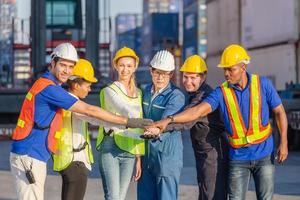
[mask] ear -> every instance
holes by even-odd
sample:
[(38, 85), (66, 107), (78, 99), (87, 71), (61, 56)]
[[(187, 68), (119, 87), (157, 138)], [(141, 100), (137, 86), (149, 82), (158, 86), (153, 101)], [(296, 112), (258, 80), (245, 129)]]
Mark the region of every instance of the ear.
[(50, 67), (50, 71), (55, 68), (56, 63), (53, 59), (50, 64), (51, 68)]
[(243, 71), (247, 71), (246, 70), (247, 67), (245, 63), (242, 67)]

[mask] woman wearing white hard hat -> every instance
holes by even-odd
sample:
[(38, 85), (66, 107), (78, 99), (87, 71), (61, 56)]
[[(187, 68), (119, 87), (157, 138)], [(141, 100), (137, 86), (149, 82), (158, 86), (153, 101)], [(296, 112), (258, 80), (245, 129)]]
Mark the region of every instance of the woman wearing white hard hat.
[[(183, 151), (182, 140), (180, 131), (173, 131), (171, 132), (166, 132), (158, 138), (146, 140), (146, 148), (145, 155), (142, 159), (142, 176), (138, 184), (138, 200), (157, 199), (177, 199), (178, 195), (179, 178), (183, 163)], [(152, 83), (146, 86), (143, 92), (143, 103), (144, 117), (155, 121), (169, 117), (181, 111), (185, 105), (185, 96), (180, 90), (170, 82), (175, 66), (174, 56), (168, 50), (162, 50), (157, 52), (150, 63), (150, 71), (152, 78)], [(156, 130), (148, 130), (152, 132)]]

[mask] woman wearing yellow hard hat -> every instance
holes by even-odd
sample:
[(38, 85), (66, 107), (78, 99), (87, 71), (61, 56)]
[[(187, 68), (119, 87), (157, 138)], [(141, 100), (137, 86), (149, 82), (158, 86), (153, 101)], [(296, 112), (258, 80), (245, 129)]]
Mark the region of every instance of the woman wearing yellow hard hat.
[[(136, 167), (134, 179), (136, 181), (141, 177), (141, 161), (140, 156), (144, 154), (144, 141), (139, 137), (143, 133), (143, 129), (134, 129), (118, 128), (114, 126), (105, 126), (99, 128), (99, 134), (97, 140), (97, 148), (99, 151), (99, 168), (102, 178), (103, 187), (105, 195), (105, 199), (117, 199), (121, 200), (125, 199), (127, 190), (131, 179), (135, 163), (136, 163)], [(101, 90), (100, 95), (100, 102), (102, 108), (119, 115), (141, 118), (143, 117), (142, 102), (142, 94), (135, 84), (135, 78), (134, 74), (139, 64), (139, 58), (133, 50), (127, 47), (123, 47), (117, 51), (113, 59), (113, 66), (118, 74), (118, 79), (110, 85)]]
[[(62, 188), (61, 199), (64, 200), (83, 199), (86, 190), (88, 171), (92, 170), (90, 165), (94, 162), (92, 152), (90, 140), (87, 125), (88, 122), (94, 125), (103, 125), (110, 124), (90, 117), (66, 110), (63, 110), (63, 128), (59, 135), (55, 135), (59, 140), (57, 153), (53, 155), (53, 169), (61, 174), (62, 178)], [(97, 80), (94, 76), (94, 71), (91, 63), (87, 60), (83, 59), (79, 59), (73, 70), (73, 74), (69, 78), (67, 82), (69, 93), (76, 98), (83, 99), (86, 97), (91, 90), (91, 84), (97, 82)]]

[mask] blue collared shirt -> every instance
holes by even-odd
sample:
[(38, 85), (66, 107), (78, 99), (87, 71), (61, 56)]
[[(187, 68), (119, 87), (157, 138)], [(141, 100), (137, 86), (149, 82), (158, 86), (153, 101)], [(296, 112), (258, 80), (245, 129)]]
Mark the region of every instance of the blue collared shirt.
[[(50, 85), (36, 95), (35, 100), (35, 109), (34, 120), (39, 126), (44, 127), (50, 125), (51, 122), (58, 108), (68, 109), (78, 100), (72, 96), (59, 85), (57, 80), (55, 76), (50, 72), (46, 72), (42, 77), (52, 80), (56, 85)], [(32, 129), (31, 134), (23, 140), (13, 141), (12, 146), (11, 152), (22, 155), (26, 154), (34, 158), (45, 162), (49, 159), (51, 155), (47, 146), (47, 138), (49, 129), (44, 130)]]
[[(263, 142), (259, 144), (248, 146), (250, 147), (236, 148), (236, 149), (231, 147), (229, 152), (229, 156), (231, 160), (255, 160), (260, 159), (266, 156), (271, 154), (274, 150), (274, 144), (273, 137), (271, 134), (268, 139)], [(269, 110), (275, 108), (281, 104), (281, 100), (277, 92), (273, 86), (270, 80), (260, 75), (261, 96), (262, 108), (262, 125), (264, 126), (268, 124), (269, 120)], [(247, 85), (243, 90), (233, 85), (228, 85), (234, 89), (243, 119), (246, 127), (248, 127), (249, 121), (249, 107), (250, 92), (249, 87), (251, 80), (251, 74), (247, 72), (248, 81)], [(225, 126), (227, 132), (232, 133), (228, 114), (222, 92), (219, 85), (204, 101), (210, 104), (213, 111), (220, 107), (221, 111), (223, 115)]]

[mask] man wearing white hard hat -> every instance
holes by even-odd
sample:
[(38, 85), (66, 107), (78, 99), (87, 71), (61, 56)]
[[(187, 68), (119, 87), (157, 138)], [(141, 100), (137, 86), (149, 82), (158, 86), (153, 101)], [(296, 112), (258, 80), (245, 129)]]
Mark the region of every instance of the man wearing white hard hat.
[(73, 72), (73, 69), (78, 60), (77, 52), (73, 45), (69, 43), (62, 43), (56, 47), (51, 55), (51, 69), (45, 73), (36, 81), (28, 92), (24, 100), (17, 123), (16, 128), (12, 135), (13, 142), (10, 157), (11, 171), (14, 179), (18, 199), (31, 200), (40, 199), (44, 199), (44, 186), (46, 175), (46, 164), (52, 153), (57, 153), (57, 147), (61, 134), (62, 127), (63, 109), (87, 115), (110, 122), (123, 125), (130, 127), (141, 127), (150, 121), (139, 119), (130, 119), (120, 116), (114, 115), (98, 107), (87, 104), (71, 95), (61, 87), (61, 84), (66, 82)]
[[(142, 176), (138, 184), (138, 200), (169, 199), (174, 200), (178, 198), (178, 190), (180, 174), (183, 164), (183, 148), (181, 135), (181, 131), (173, 131), (171, 132), (167, 132), (158, 138), (154, 139), (150, 139), (146, 141), (146, 145), (145, 155), (142, 159)], [(152, 78), (152, 83), (146, 86), (143, 92), (143, 105), (144, 117), (155, 121), (166, 118), (183, 110), (185, 103), (185, 95), (175, 86), (170, 82), (175, 66), (174, 56), (169, 52), (165, 50), (158, 51), (150, 62), (150, 71)]]

